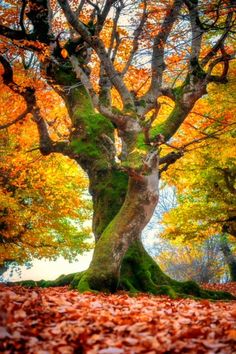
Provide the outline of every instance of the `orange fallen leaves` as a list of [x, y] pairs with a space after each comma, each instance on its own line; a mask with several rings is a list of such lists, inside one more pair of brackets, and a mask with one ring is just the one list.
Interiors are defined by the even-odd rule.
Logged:
[[[82, 294], [67, 288], [28, 289], [17, 286], [9, 288], [1, 284], [0, 289], [0, 353], [35, 353], [39, 354], [56, 353], [122, 354], [141, 353], [155, 354], [162, 353], [232, 353], [235, 347], [236, 342], [235, 316], [236, 306], [235, 302], [222, 302], [196, 301], [188, 299], [171, 300], [167, 297], [157, 297], [143, 294], [133, 298], [124, 293], [112, 295], [86, 293]], [[236, 292], [236, 286], [231, 283], [231, 287]]]

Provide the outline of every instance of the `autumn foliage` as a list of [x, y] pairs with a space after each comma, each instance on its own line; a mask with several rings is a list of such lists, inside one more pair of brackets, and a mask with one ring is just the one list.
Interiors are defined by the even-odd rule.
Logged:
[[[169, 295], [173, 297], [188, 295], [217, 298], [218, 295], [202, 290], [194, 283], [180, 283], [166, 276], [143, 248], [141, 233], [153, 215], [158, 202], [160, 177], [179, 190], [179, 201], [183, 201], [181, 210], [175, 209], [165, 217], [166, 233], [172, 237], [189, 233], [188, 239], [205, 238], [221, 231], [229, 233], [234, 229], [235, 206], [230, 197], [235, 192], [233, 159], [225, 154], [225, 145], [233, 155], [235, 137], [232, 110], [221, 99], [222, 95], [229, 101], [236, 84], [232, 79], [235, 72], [234, 56], [235, 2], [230, 0], [205, 2], [192, 0], [130, 1], [97, 1], [37, 0], [19, 1], [5, 0], [2, 5], [0, 32], [1, 94], [1, 128], [3, 144], [3, 157], [0, 162], [3, 206], [1, 210], [1, 263], [12, 261], [23, 262], [34, 257], [55, 257], [61, 253], [70, 258], [87, 248], [86, 237], [90, 230], [86, 227], [89, 215], [88, 188], [92, 199], [92, 230], [95, 237], [95, 247], [92, 261], [87, 271], [63, 279], [82, 292], [90, 290], [113, 292], [119, 289]], [[212, 109], [212, 105], [221, 100], [220, 109]], [[214, 158], [216, 148], [222, 154], [218, 159]], [[192, 205], [192, 219], [188, 217]], [[198, 199], [198, 188], [203, 197]], [[218, 190], [214, 193], [217, 182]]]
[[[198, 301], [187, 299], [172, 300], [166, 297], [158, 297], [142, 294], [136, 297], [130, 297], [126, 294], [122, 293], [115, 295], [94, 294], [88, 293], [82, 295], [75, 291], [70, 291], [66, 288], [42, 289], [25, 289], [21, 287], [7, 288], [1, 285], [0, 304], [2, 310], [0, 317], [0, 351], [6, 353], [13, 352], [42, 353], [46, 352], [68, 354], [76, 353], [99, 354], [120, 354], [143, 353], [147, 354], [176, 353], [219, 353], [230, 354], [234, 351], [236, 340], [236, 332], [235, 328], [236, 310], [235, 303], [219, 302], [213, 303], [206, 300]], [[221, 286], [220, 289], [232, 291], [236, 295], [235, 285], [231, 284], [227, 286]], [[212, 285], [212, 289], [218, 288]]]

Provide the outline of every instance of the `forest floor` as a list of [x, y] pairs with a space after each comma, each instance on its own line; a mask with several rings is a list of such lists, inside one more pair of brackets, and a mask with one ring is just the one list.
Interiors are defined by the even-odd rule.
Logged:
[[[160, 297], [142, 294], [131, 298], [125, 293], [119, 293], [114, 295], [96, 294], [87, 293], [81, 294], [66, 287], [41, 289], [40, 288], [28, 289], [19, 286], [7, 287], [0, 284], [0, 353], [10, 353], [47, 354], [52, 353], [73, 354], [129, 354], [144, 353], [149, 354], [168, 353], [190, 353], [194, 354], [209, 353], [231, 354], [236, 352], [236, 301], [227, 302], [202, 300], [197, 301], [188, 299], [173, 300], [164, 296]], [[228, 290], [236, 295], [236, 282], [224, 285], [212, 285], [207, 288], [221, 290]]]

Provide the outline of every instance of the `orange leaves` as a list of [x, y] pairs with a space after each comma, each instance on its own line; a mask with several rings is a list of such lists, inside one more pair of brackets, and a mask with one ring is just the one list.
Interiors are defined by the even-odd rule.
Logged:
[[[1, 182], [0, 199], [1, 203], [0, 214], [1, 223], [5, 225], [1, 233], [6, 243], [0, 244], [0, 265], [7, 259], [14, 259], [21, 264], [33, 257], [39, 258], [56, 256], [62, 253], [65, 257], [69, 257], [88, 248], [85, 238], [90, 234], [90, 228], [83, 226], [83, 222], [90, 217], [90, 204], [82, 194], [87, 187], [87, 179], [74, 161], [58, 156], [50, 156], [43, 159], [37, 148], [38, 136], [36, 128], [32, 121], [26, 120], [20, 128], [15, 124], [8, 129], [8, 135], [4, 130], [0, 131], [2, 144], [5, 148], [1, 152], [0, 168]], [[60, 247], [58, 247], [58, 238], [60, 238]]]
[[68, 56], [68, 52], [64, 47], [61, 51], [61, 55], [65, 60]]
[[[30, 289], [19, 287], [8, 288], [1, 285], [0, 300], [0, 306], [3, 310], [0, 315], [0, 349], [3, 353], [9, 349], [21, 352], [28, 352], [73, 353], [78, 352], [92, 354], [121, 354], [142, 353], [159, 354], [167, 352], [176, 353], [184, 352], [189, 353], [206, 353], [220, 350], [227, 354], [231, 354], [235, 344], [235, 331], [234, 327], [235, 319], [235, 304], [222, 302], [212, 303], [207, 301], [181, 300], [171, 300], [166, 297], [159, 297], [144, 295], [130, 297], [125, 294], [111, 295], [84, 293], [79, 295], [76, 291], [70, 291], [66, 288]], [[232, 289], [236, 293], [235, 285], [231, 284]], [[222, 290], [228, 287], [221, 284]]]

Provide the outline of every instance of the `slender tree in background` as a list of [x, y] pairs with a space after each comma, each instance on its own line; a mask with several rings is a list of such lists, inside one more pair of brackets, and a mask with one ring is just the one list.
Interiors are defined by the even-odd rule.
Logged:
[[[206, 297], [214, 295], [203, 291], [193, 283], [178, 283], [165, 275], [144, 249], [140, 238], [142, 230], [149, 221], [158, 202], [158, 186], [160, 174], [181, 157], [190, 142], [179, 149], [160, 149], [171, 140], [198, 100], [207, 93], [208, 83], [225, 84], [233, 54], [231, 49], [232, 35], [235, 30], [235, 1], [229, 1], [147, 1], [91, 0], [69, 1], [26, 0], [14, 2], [5, 0], [2, 5], [2, 24], [0, 30], [2, 45], [0, 60], [3, 68], [3, 84], [25, 100], [25, 110], [11, 122], [5, 123], [2, 128], [20, 121], [29, 113], [37, 126], [41, 152], [44, 156], [54, 153], [62, 154], [76, 161], [88, 175], [90, 192], [93, 202], [93, 230], [96, 242], [93, 258], [88, 271], [67, 276], [63, 279], [80, 290], [114, 291], [118, 288], [151, 292], [155, 294], [166, 293], [173, 296], [186, 293]], [[65, 104], [70, 118], [70, 132], [65, 140], [52, 138], [46, 116], [38, 104], [36, 87], [25, 86], [13, 77], [15, 57], [19, 52], [26, 51], [25, 58], [32, 52], [38, 57], [42, 79], [57, 92]], [[173, 107], [169, 112], [162, 112], [161, 96], [170, 99]], [[134, 16], [130, 19], [131, 11]]]

